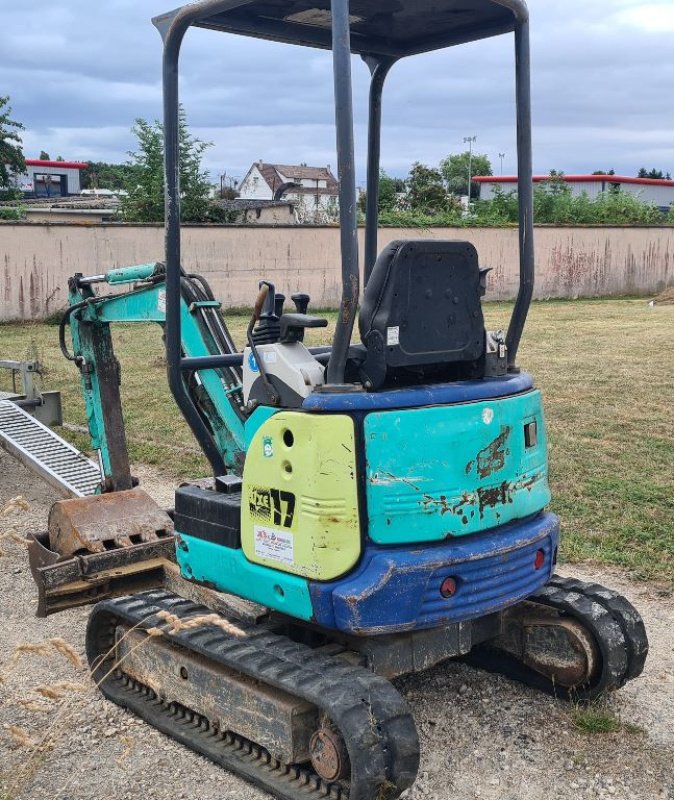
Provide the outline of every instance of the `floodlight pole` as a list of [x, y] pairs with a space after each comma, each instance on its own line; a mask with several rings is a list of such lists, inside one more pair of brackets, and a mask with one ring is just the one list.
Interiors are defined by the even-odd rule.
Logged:
[[501, 177], [503, 174], [503, 161], [505, 157], [505, 153], [499, 153], [500, 165], [500, 171]]
[[469, 159], [468, 182], [468, 205], [470, 208], [470, 203], [472, 191], [472, 150], [473, 144], [477, 139], [476, 135], [471, 137], [464, 137], [464, 143], [469, 144]]

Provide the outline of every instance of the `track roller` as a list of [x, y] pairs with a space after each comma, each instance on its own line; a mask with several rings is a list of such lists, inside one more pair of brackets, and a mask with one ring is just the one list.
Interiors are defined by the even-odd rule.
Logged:
[[212, 610], [163, 591], [152, 592], [101, 602], [93, 610], [87, 630], [87, 655], [104, 696], [130, 709], [153, 726], [275, 796], [284, 800], [328, 797], [341, 800], [393, 800], [414, 783], [419, 763], [419, 742], [414, 722], [402, 697], [388, 681], [335, 656], [323, 654], [259, 625], [242, 624], [238, 631], [227, 631], [214, 622]]

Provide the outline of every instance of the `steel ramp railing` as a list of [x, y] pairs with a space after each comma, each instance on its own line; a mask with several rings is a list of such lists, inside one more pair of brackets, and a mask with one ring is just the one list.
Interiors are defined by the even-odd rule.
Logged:
[[101, 471], [98, 465], [86, 457], [46, 426], [8, 399], [0, 399], [0, 446], [40, 476], [61, 494], [66, 497], [77, 497], [93, 495], [102, 479]]

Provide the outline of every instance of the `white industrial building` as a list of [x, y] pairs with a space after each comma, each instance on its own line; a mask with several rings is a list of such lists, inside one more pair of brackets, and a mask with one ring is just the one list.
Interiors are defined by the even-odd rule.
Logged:
[[[668, 211], [674, 202], [674, 180], [638, 178], [613, 175], [564, 175], [559, 177], [570, 186], [574, 196], [579, 196], [584, 193], [593, 200], [601, 193], [617, 187], [624, 192], [638, 196], [641, 201], [656, 204], [664, 211]], [[505, 193], [517, 190], [517, 178], [510, 176], [489, 176], [487, 177], [475, 177], [474, 181], [480, 185], [480, 200], [492, 200], [499, 189]], [[549, 176], [533, 176], [534, 183], [542, 183], [553, 179]]]
[[80, 180], [80, 171], [88, 166], [87, 163], [52, 160], [32, 159], [26, 159], [26, 172], [21, 175], [14, 175], [14, 184], [27, 196], [36, 197], [62, 197], [79, 194], [81, 189]]

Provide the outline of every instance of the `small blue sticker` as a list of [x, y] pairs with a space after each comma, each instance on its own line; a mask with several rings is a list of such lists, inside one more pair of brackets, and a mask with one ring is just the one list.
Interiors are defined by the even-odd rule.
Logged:
[[265, 458], [272, 458], [274, 453], [273, 446], [273, 442], [272, 437], [264, 437], [263, 442], [263, 453]]
[[248, 363], [250, 370], [257, 373], [259, 370], [254, 354], [251, 352], [248, 357]]

